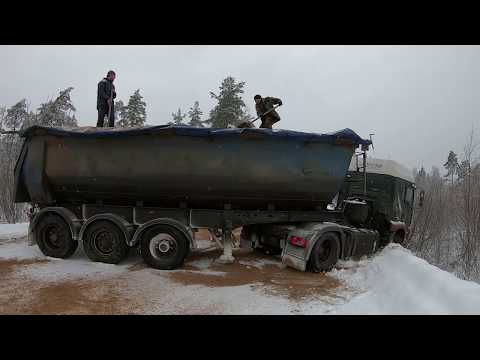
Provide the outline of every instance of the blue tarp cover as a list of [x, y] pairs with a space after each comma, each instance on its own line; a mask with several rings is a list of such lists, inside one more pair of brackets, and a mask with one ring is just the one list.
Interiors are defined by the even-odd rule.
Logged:
[[87, 138], [105, 138], [168, 133], [172, 132], [176, 135], [181, 136], [204, 137], [237, 137], [243, 134], [262, 134], [265, 136], [277, 139], [295, 140], [299, 141], [329, 143], [334, 143], [339, 140], [349, 141], [357, 146], [360, 144], [370, 145], [371, 141], [367, 139], [363, 139], [352, 130], [348, 128], [331, 133], [321, 134], [276, 129], [272, 130], [268, 129], [252, 128], [230, 128], [226, 129], [216, 128], [198, 128], [186, 125], [163, 125], [121, 129], [121, 128], [110, 129], [96, 128], [77, 128], [67, 129], [52, 127], [37, 126], [35, 125], [24, 130], [21, 135], [27, 138], [39, 135], [48, 135], [64, 137]]

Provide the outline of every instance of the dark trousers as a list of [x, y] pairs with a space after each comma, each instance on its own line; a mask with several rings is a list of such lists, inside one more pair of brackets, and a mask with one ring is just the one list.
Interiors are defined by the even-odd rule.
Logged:
[[[107, 117], [108, 117], [108, 108], [109, 107], [105, 108], [102, 107], [98, 109], [98, 114], [97, 127], [103, 127], [104, 123], [104, 118]], [[110, 117], [108, 120], [108, 126], [110, 127], [114, 127], [114, 109], [112, 105], [112, 107]]]
[[262, 121], [260, 127], [261, 128], [263, 128], [272, 129], [272, 125], [276, 122], [279, 121], [272, 117], [267, 117], [267, 116], [260, 120]]

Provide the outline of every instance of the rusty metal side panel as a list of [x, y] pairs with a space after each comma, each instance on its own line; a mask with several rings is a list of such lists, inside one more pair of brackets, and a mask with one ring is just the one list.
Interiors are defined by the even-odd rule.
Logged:
[[36, 137], [31, 140], [43, 139], [46, 143], [45, 173], [56, 200], [68, 202], [91, 202], [98, 199], [113, 201], [119, 205], [130, 205], [136, 201], [144, 201], [151, 206], [176, 207], [181, 200], [193, 208], [222, 208], [226, 202], [239, 209], [262, 208], [271, 203], [285, 209], [313, 207], [329, 201], [338, 190], [346, 172], [354, 148], [328, 144], [273, 140], [251, 140], [243, 138], [221, 139], [195, 138], [172, 136], [143, 135], [129, 138], [75, 138], [48, 136]]

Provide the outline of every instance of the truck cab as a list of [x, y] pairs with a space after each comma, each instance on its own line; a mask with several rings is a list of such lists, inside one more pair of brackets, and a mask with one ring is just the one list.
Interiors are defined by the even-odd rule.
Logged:
[[277, 224], [262, 228], [256, 235], [258, 246], [273, 249], [276, 242], [283, 261], [287, 266], [303, 271], [310, 270], [316, 272], [330, 270], [339, 259], [357, 258], [374, 252], [392, 242], [403, 244], [412, 219], [415, 189], [413, 175], [404, 165], [392, 160], [368, 158], [364, 172], [363, 161], [357, 161], [358, 157], [353, 156], [346, 178], [337, 195], [324, 213], [325, 221], [281, 225]]
[[366, 162], [366, 196], [364, 196], [364, 181], [362, 172], [360, 170], [362, 164], [358, 164], [356, 159], [352, 159], [349, 168], [343, 190], [349, 197], [358, 198], [363, 198], [369, 205], [369, 215], [370, 223], [368, 224], [370, 228], [375, 228], [381, 232], [382, 237], [389, 236], [396, 237], [395, 241], [401, 243], [408, 235], [408, 229], [411, 223], [413, 214], [415, 189], [413, 174], [408, 168], [396, 161], [384, 159], [368, 158]]

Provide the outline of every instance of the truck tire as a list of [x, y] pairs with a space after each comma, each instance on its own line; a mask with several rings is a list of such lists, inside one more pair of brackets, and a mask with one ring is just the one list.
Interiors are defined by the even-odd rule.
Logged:
[[178, 268], [182, 265], [189, 251], [189, 243], [185, 235], [173, 227], [165, 225], [155, 225], [145, 231], [142, 236], [140, 242], [140, 248], [142, 257], [147, 264], [151, 267], [162, 270], [170, 270]]
[[330, 271], [335, 265], [339, 259], [340, 255], [340, 242], [338, 236], [334, 233], [330, 232], [322, 235], [320, 239], [318, 239], [314, 246], [310, 255], [309, 263], [309, 267], [312, 272], [319, 272]]
[[42, 253], [47, 256], [57, 258], [68, 258], [74, 253], [78, 246], [78, 241], [73, 240], [71, 232], [68, 225], [61, 216], [52, 213], [48, 213], [40, 219], [35, 228], [35, 233], [36, 241]]
[[128, 252], [129, 248], [126, 243], [124, 235], [120, 228], [111, 222], [106, 220], [98, 220], [88, 226], [83, 236], [83, 245], [86, 255], [93, 261], [113, 264], [117, 264], [125, 258]]

